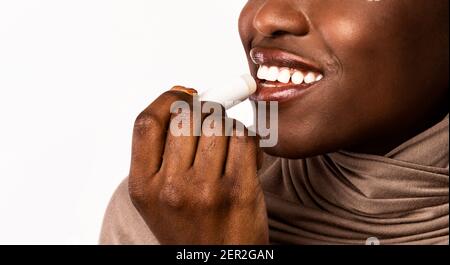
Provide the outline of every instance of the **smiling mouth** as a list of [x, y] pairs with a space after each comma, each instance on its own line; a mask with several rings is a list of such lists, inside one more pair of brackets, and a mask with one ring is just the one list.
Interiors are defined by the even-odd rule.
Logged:
[[262, 48], [253, 48], [250, 53], [251, 58], [256, 67], [253, 74], [257, 82], [258, 87], [256, 93], [251, 96], [251, 100], [262, 101], [278, 101], [280, 102], [289, 100], [301, 94], [313, 86], [321, 82], [325, 77], [322, 70], [315, 63], [308, 61], [301, 57], [281, 50]]

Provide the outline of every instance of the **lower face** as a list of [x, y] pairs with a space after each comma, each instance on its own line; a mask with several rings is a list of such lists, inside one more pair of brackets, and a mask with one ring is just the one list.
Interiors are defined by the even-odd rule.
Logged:
[[268, 154], [290, 158], [302, 158], [342, 150], [383, 155], [404, 141], [431, 126], [448, 113], [447, 101], [448, 89], [448, 1], [397, 0], [393, 1], [339, 0], [249, 0], [242, 12], [239, 24], [241, 37], [248, 57], [251, 72], [258, 81], [258, 89], [251, 99], [257, 101], [279, 101], [278, 121], [279, 139], [276, 146], [264, 149]]

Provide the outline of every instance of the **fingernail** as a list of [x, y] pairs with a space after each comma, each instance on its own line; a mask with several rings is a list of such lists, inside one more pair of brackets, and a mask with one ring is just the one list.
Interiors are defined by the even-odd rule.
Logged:
[[170, 90], [173, 91], [178, 91], [183, 92], [192, 96], [197, 95], [198, 95], [198, 93], [195, 89], [183, 87], [181, 86], [175, 86]]

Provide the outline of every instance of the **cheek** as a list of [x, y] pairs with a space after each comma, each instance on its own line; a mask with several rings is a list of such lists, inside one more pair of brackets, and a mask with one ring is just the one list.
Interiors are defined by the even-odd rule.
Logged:
[[389, 43], [393, 43], [393, 39], [389, 37], [389, 32], [381, 30], [383, 27], [376, 18], [368, 17], [365, 19], [356, 17], [343, 16], [332, 19], [333, 23], [327, 25], [323, 25], [322, 35], [326, 42], [332, 50], [333, 54], [337, 57], [342, 67], [340, 75], [334, 77], [336, 86], [329, 91], [340, 98], [341, 104], [357, 106], [359, 109], [369, 111], [370, 108], [375, 107], [374, 103], [371, 99], [379, 97], [385, 92], [386, 81], [393, 78], [392, 74], [395, 72], [393, 68], [395, 58]]
[[337, 52], [341, 50], [355, 49], [360, 51], [369, 50], [373, 51], [375, 46], [381, 46], [388, 42], [393, 37], [398, 34], [401, 27], [402, 22], [409, 19], [405, 13], [408, 13], [402, 5], [400, 1], [386, 1], [350, 0], [332, 2], [329, 8], [324, 9], [324, 6], [316, 6], [322, 8], [321, 11], [313, 14], [316, 25], [319, 32], [327, 43]]
[[336, 44], [337, 43], [346, 43], [353, 44], [353, 47], [358, 41], [359, 38], [360, 40], [362, 36], [361, 30], [356, 22], [346, 18], [343, 18], [336, 21], [331, 25], [329, 26], [330, 30], [329, 31], [330, 33], [328, 38], [334, 39]]
[[325, 42], [329, 44], [334, 53], [341, 59], [345, 59], [349, 55], [357, 53], [363, 53], [368, 54], [375, 51], [374, 44], [378, 42], [375, 30], [371, 30], [371, 25], [367, 25], [363, 20], [346, 17], [342, 17], [338, 18], [334, 18], [329, 25], [323, 25], [323, 30], [321, 33]]

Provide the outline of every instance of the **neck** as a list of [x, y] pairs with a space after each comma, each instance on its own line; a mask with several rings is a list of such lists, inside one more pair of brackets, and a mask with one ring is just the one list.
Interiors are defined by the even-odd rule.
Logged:
[[446, 105], [444, 110], [442, 110], [437, 113], [433, 115], [427, 115], [427, 118], [422, 120], [418, 119], [403, 128], [398, 128], [384, 135], [378, 135], [376, 138], [367, 140], [365, 143], [351, 146], [349, 148], [345, 148], [346, 151], [373, 155], [384, 156], [394, 149], [415, 136], [421, 133], [434, 126], [441, 121], [447, 116], [449, 112]]

